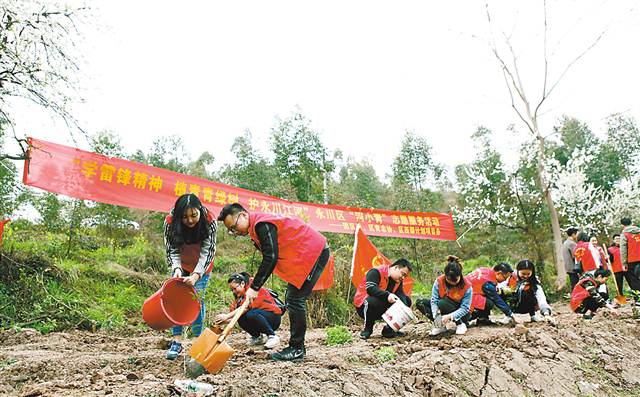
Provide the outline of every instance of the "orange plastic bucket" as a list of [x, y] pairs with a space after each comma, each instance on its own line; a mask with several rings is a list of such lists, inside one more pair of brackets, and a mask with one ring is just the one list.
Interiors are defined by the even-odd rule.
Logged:
[[152, 328], [158, 330], [164, 330], [179, 325], [190, 325], [197, 317], [200, 310], [200, 304], [194, 287], [185, 283], [179, 278], [173, 278], [166, 281], [161, 288], [144, 302], [142, 308], [142, 312], [143, 320]]

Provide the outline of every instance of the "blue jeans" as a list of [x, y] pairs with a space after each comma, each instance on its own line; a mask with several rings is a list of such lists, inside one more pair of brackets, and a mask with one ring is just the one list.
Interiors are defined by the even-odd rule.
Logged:
[[272, 312], [261, 309], [251, 309], [241, 316], [238, 321], [239, 326], [253, 337], [257, 337], [261, 334], [271, 335], [275, 335], [275, 331], [279, 328], [281, 321], [281, 315], [278, 315]]
[[[211, 274], [204, 274], [202, 278], [197, 281], [194, 286], [198, 295], [200, 298], [200, 311], [198, 316], [195, 321], [191, 325], [191, 330], [193, 335], [197, 337], [201, 334], [203, 327], [203, 321], [205, 317], [205, 302], [204, 300], [208, 283]], [[173, 336], [177, 336], [182, 335], [183, 331], [183, 326], [176, 326], [171, 329]], [[183, 271], [183, 277], [185, 272]]]

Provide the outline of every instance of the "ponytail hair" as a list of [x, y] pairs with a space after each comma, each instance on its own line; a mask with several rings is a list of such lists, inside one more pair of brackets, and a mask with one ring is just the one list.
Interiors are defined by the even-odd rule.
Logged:
[[464, 280], [462, 276], [463, 265], [458, 257], [451, 255], [447, 256], [447, 263], [444, 269], [444, 273], [446, 278], [450, 280], [454, 280], [460, 278], [459, 284], [463, 284]]

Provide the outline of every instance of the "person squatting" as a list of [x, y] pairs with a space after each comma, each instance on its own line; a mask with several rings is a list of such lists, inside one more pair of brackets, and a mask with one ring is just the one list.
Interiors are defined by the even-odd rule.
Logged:
[[[307, 327], [307, 300], [329, 260], [330, 249], [325, 237], [298, 218], [248, 211], [238, 203], [225, 205], [217, 218], [232, 236], [248, 236], [262, 255], [262, 261], [254, 275], [244, 272], [228, 275], [227, 283], [233, 297], [229, 311], [215, 316], [215, 324], [228, 323], [246, 299], [249, 303], [237, 324], [248, 334], [247, 345], [275, 349], [281, 342], [277, 334], [283, 314], [288, 311], [290, 336], [286, 347], [269, 355], [275, 361], [302, 361], [306, 355], [305, 339]], [[496, 322], [506, 325], [514, 325], [522, 321], [515, 314], [528, 315], [531, 322], [554, 322], [551, 309], [533, 262], [527, 258], [518, 261], [514, 269], [509, 263], [501, 262], [491, 267], [480, 267], [465, 274], [461, 258], [451, 255], [446, 258], [441, 274], [434, 280], [429, 298], [417, 298], [414, 306], [434, 323], [429, 336], [438, 336], [452, 330], [458, 336], [466, 334], [469, 326], [495, 325], [490, 316], [492, 309], [497, 309], [505, 315]], [[640, 286], [640, 228], [634, 225], [630, 218], [621, 218], [621, 232], [612, 235], [610, 247], [599, 246], [597, 237], [573, 227], [566, 229], [567, 238], [562, 247], [562, 258], [571, 288], [570, 309], [585, 320], [590, 320], [602, 308], [618, 316], [616, 302], [611, 300], [606, 284], [611, 275], [615, 282], [616, 298], [623, 296], [624, 279], [637, 306]], [[216, 219], [194, 194], [185, 194], [178, 199], [165, 220], [164, 228], [166, 257], [172, 275], [195, 287], [201, 300], [201, 311], [190, 328], [196, 338], [202, 330], [205, 313], [204, 298], [216, 250]], [[366, 340], [374, 335], [374, 326], [393, 305], [399, 304], [411, 308], [412, 300], [405, 283], [412, 273], [413, 265], [404, 257], [394, 262], [370, 268], [356, 289], [353, 301], [355, 311], [364, 323], [360, 338]], [[183, 327], [176, 327], [171, 331], [174, 339], [165, 356], [172, 361], [182, 352]], [[284, 302], [264, 284], [273, 272], [287, 283]], [[385, 324], [380, 335], [385, 338], [404, 337], [404, 333]]]

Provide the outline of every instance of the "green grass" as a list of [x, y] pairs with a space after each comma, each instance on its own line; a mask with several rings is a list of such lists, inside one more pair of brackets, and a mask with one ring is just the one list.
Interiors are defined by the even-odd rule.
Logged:
[[0, 369], [4, 369], [4, 368], [9, 366], [17, 362], [17, 359], [13, 358], [11, 358], [4, 360], [0, 361]]
[[326, 328], [326, 335], [327, 335], [325, 343], [329, 346], [341, 345], [352, 342], [352, 336], [350, 330], [345, 326], [334, 326]]
[[378, 362], [383, 363], [395, 360], [397, 358], [397, 354], [394, 349], [393, 347], [389, 346], [385, 347], [382, 347], [376, 350], [375, 353], [376, 358]]

